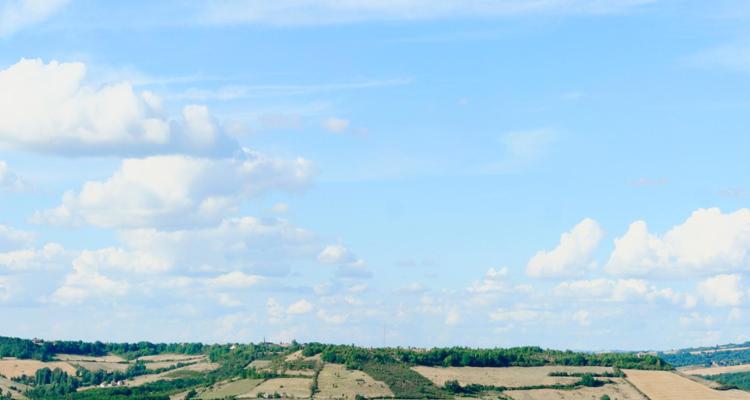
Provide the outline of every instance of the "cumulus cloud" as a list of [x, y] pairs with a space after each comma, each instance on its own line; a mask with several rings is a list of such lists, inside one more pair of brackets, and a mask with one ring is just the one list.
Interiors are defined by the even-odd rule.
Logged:
[[722, 274], [706, 279], [699, 283], [698, 288], [699, 293], [707, 304], [714, 306], [736, 306], [740, 305], [745, 296], [742, 284], [742, 279], [740, 275], [736, 274]]
[[69, 0], [5, 0], [0, 6], [0, 37], [4, 37], [9, 36], [29, 26], [42, 21], [46, 19], [61, 8]]
[[293, 303], [288, 306], [286, 312], [289, 314], [294, 315], [307, 314], [313, 311], [313, 305], [305, 299], [301, 299]]
[[13, 272], [36, 271], [41, 271], [59, 268], [60, 265], [68, 262], [72, 254], [64, 249], [62, 245], [55, 243], [49, 243], [44, 245], [41, 249], [27, 248], [0, 253], [0, 267]]
[[4, 161], [0, 160], [0, 190], [5, 190], [16, 191], [23, 190], [27, 185], [23, 178], [18, 175], [9, 169], [7, 163]]
[[604, 300], [614, 302], [624, 302], [664, 300], [674, 304], [689, 308], [695, 306], [696, 300], [692, 295], [679, 293], [669, 288], [660, 289], [644, 280], [638, 279], [622, 279], [614, 280], [600, 278], [602, 279], [582, 280], [563, 282], [554, 287], [553, 293], [557, 296], [582, 300], [599, 301]]
[[558, 246], [552, 250], [539, 252], [530, 259], [526, 267], [526, 272], [530, 277], [539, 278], [550, 278], [580, 275], [592, 266], [591, 257], [603, 236], [603, 230], [595, 220], [585, 218], [570, 231], [562, 234]]
[[274, 189], [293, 191], [303, 189], [311, 180], [313, 169], [310, 162], [301, 158], [290, 160], [273, 158], [245, 149], [240, 157], [225, 159], [197, 158], [183, 155], [157, 156], [140, 159], [126, 159], [111, 177], [103, 181], [90, 181], [85, 183], [79, 192], [69, 191], [63, 196], [61, 205], [55, 208], [38, 212], [33, 217], [33, 222], [57, 225], [73, 225], [83, 223], [104, 228], [145, 228], [149, 227], [166, 228], [215, 224], [236, 211], [241, 201]]
[[508, 286], [505, 281], [508, 275], [508, 268], [506, 267], [497, 269], [493, 268], [488, 269], [483, 280], [474, 282], [468, 289], [469, 291], [475, 293], [480, 293], [499, 292], [507, 290]]
[[[297, 258], [306, 258], [313, 259], [318, 245], [313, 234], [284, 220], [269, 218], [242, 217], [225, 220], [215, 227], [166, 231], [154, 229], [127, 230], [120, 232], [120, 238], [129, 249], [145, 252], [166, 261], [186, 274], [195, 274], [215, 272], [228, 273], [235, 271], [249, 271], [257, 275], [277, 275], [286, 273], [288, 261]], [[237, 278], [238, 283], [248, 284], [255, 283], [255, 278], [235, 274], [224, 278], [214, 284], [228, 283], [224, 279]]]
[[99, 87], [85, 84], [86, 66], [78, 62], [61, 63], [54, 61], [46, 63], [38, 59], [24, 59], [0, 72], [0, 106], [4, 116], [0, 121], [0, 145], [42, 153], [76, 156], [81, 155], [139, 155], [171, 153], [184, 153], [209, 156], [227, 156], [238, 150], [236, 141], [224, 133], [218, 123], [203, 105], [186, 105], [179, 117], [171, 117], [166, 115], [157, 96], [149, 92], [137, 93], [129, 82], [121, 82]]
[[0, 225], [0, 251], [15, 250], [21, 248], [26, 248], [32, 245], [34, 238], [34, 234], [9, 227], [4, 225]]
[[459, 2], [447, 0], [414, 0], [388, 1], [368, 0], [364, 1], [286, 0], [278, 0], [271, 3], [258, 0], [226, 0], [218, 2], [209, 2], [201, 14], [203, 22], [222, 24], [247, 23], [279, 25], [314, 25], [348, 23], [375, 20], [414, 20], [464, 17], [497, 17], [542, 14], [600, 14], [622, 12], [641, 5], [653, 2], [655, 0], [610, 0], [605, 2], [592, 0], [551, 0], [539, 2], [532, 2], [525, 0], [504, 0], [494, 1], [470, 0]]
[[663, 274], [674, 276], [741, 270], [746, 270], [750, 264], [750, 209], [741, 209], [731, 213], [723, 213], [717, 208], [696, 210], [683, 224], [674, 227], [661, 236], [649, 232], [645, 221], [633, 222], [625, 234], [614, 241], [615, 247], [605, 267], [608, 273], [618, 275], [644, 276], [650, 274]]
[[318, 254], [317, 259], [322, 264], [334, 265], [338, 266], [338, 276], [348, 278], [367, 278], [371, 275], [367, 268], [364, 260], [358, 257], [345, 246], [338, 244], [324, 246], [322, 251]]
[[321, 320], [328, 324], [339, 325], [344, 323], [349, 319], [348, 315], [344, 314], [333, 314], [323, 309], [319, 309], [317, 313], [317, 317]]

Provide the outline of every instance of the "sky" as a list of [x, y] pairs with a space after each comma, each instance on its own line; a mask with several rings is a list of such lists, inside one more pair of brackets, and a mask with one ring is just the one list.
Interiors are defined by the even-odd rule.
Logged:
[[501, 347], [527, 345], [579, 350], [661, 350], [750, 340], [750, 169], [748, 123], [750, 112], [750, 5], [740, 0], [429, 0], [248, 0], [186, 1], [0, 0], [0, 322], [0, 335], [54, 339], [183, 342], [317, 341], [375, 346], [452, 346]]

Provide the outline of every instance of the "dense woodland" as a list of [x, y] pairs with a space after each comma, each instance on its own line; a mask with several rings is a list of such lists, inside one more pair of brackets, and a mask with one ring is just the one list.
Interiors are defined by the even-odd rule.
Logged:
[[55, 354], [69, 354], [93, 356], [101, 356], [110, 353], [120, 355], [128, 359], [133, 359], [142, 356], [166, 353], [201, 354], [205, 346], [200, 343], [176, 343], [170, 344], [145, 342], [131, 343], [112, 343], [73, 341], [53, 341], [33, 340], [5, 337], [0, 337], [0, 357], [15, 357], [21, 359], [34, 359], [44, 361], [52, 360]]
[[694, 354], [688, 351], [682, 351], [675, 353], [658, 354], [661, 358], [676, 367], [692, 365], [700, 365], [708, 367], [713, 365], [726, 366], [745, 364], [750, 363], [750, 350], [721, 350], [723, 351], [706, 352], [702, 352]]
[[[313, 392], [316, 388], [316, 378], [322, 363], [306, 360], [284, 361], [284, 355], [301, 349], [304, 356], [320, 355], [321, 361], [345, 364], [348, 368], [361, 370], [377, 380], [385, 382], [398, 398], [452, 398], [458, 394], [469, 394], [489, 388], [451, 386], [437, 387], [430, 380], [410, 369], [413, 365], [436, 366], [467, 366], [490, 367], [560, 365], [573, 366], [610, 366], [620, 368], [655, 369], [672, 369], [670, 365], [656, 356], [627, 353], [614, 353], [600, 354], [550, 350], [534, 347], [475, 349], [462, 347], [436, 348], [427, 350], [396, 348], [365, 348], [347, 345], [331, 345], [319, 343], [299, 344], [295, 342], [286, 346], [267, 343], [256, 344], [206, 345], [198, 343], [160, 344], [146, 342], [132, 343], [91, 343], [76, 341], [42, 341], [0, 337], [0, 356], [50, 361], [59, 353], [96, 356], [114, 353], [132, 361], [140, 356], [166, 353], [205, 354], [209, 360], [220, 365], [218, 369], [207, 372], [183, 371], [172, 380], [155, 382], [136, 387], [96, 388], [82, 391], [77, 388], [128, 379], [140, 375], [160, 372], [178, 368], [181, 364], [157, 370], [148, 370], [142, 361], [131, 362], [125, 372], [93, 372], [79, 368], [74, 376], [57, 369], [42, 368], [32, 377], [23, 376], [15, 380], [32, 388], [25, 394], [32, 399], [131, 399], [166, 400], [172, 394], [206, 386], [231, 378], [272, 378], [279, 375], [274, 371], [257, 371], [246, 366], [254, 360], [270, 360], [284, 365], [286, 376], [293, 376], [296, 369], [314, 368]], [[581, 376], [581, 382], [575, 385], [595, 385], [601, 382], [590, 376]]]
[[346, 364], [349, 368], [356, 368], [360, 365], [368, 362], [385, 363], [403, 363], [411, 365], [441, 366], [505, 367], [514, 366], [525, 367], [551, 365], [582, 366], [606, 366], [624, 368], [664, 370], [672, 369], [671, 365], [656, 356], [646, 354], [640, 355], [632, 353], [585, 353], [568, 351], [548, 350], [537, 347], [527, 347], [484, 349], [475, 349], [462, 347], [442, 348], [435, 348], [428, 350], [418, 350], [397, 348], [375, 349], [367, 349], [354, 346], [313, 343], [304, 346], [304, 354], [309, 356], [320, 353], [324, 361]]

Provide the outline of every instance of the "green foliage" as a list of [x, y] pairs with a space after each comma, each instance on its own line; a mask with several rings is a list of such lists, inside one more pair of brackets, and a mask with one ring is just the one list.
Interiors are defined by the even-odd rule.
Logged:
[[577, 384], [577, 385], [587, 387], [598, 387], [602, 386], [606, 383], [604, 381], [598, 380], [591, 374], [583, 374], [580, 380]]
[[750, 390], [750, 372], [739, 372], [735, 373], [727, 373], [709, 376], [703, 376], [703, 378], [721, 383], [725, 387], [721, 388], [724, 389], [737, 388], [743, 390]]
[[111, 353], [119, 354], [131, 359], [146, 355], [153, 355], [165, 353], [202, 354], [204, 345], [200, 343], [173, 343], [169, 344], [144, 342], [132, 343], [112, 343], [73, 341], [54, 341], [32, 340], [8, 337], [0, 337], [0, 357], [15, 357], [21, 359], [35, 359], [43, 361], [51, 361], [56, 353], [71, 354], [94, 356], [101, 356]]
[[[740, 350], [731, 350], [704, 352], [696, 352], [696, 350], [688, 349], [673, 353], [660, 353], [659, 356], [673, 366], [678, 367], [692, 365], [701, 365], [707, 367], [714, 365], [725, 366], [737, 365], [750, 363], [750, 349]], [[744, 345], [750, 345], [749, 342]]]
[[359, 365], [361, 370], [371, 376], [373, 379], [385, 382], [397, 398], [418, 399], [424, 398], [437, 399], [450, 397], [447, 393], [437, 387], [428, 379], [414, 371], [404, 364], [390, 363], [366, 362]]
[[600, 400], [611, 400], [610, 397], [611, 396], [609, 396], [605, 394], [606, 395], [602, 395], [600, 398]]
[[356, 368], [366, 362], [387, 363], [406, 363], [412, 365], [437, 366], [446, 366], [500, 367], [519, 366], [523, 367], [553, 365], [578, 366], [604, 366], [633, 369], [672, 370], [671, 366], [658, 357], [646, 354], [640, 355], [632, 353], [583, 353], [568, 351], [548, 350], [537, 347], [526, 347], [483, 349], [475, 349], [462, 347], [442, 348], [435, 348], [425, 351], [396, 348], [386, 348], [368, 349], [345, 345], [325, 345], [318, 343], [307, 344], [303, 350], [304, 354], [321, 354], [322, 361], [345, 364], [351, 368]]

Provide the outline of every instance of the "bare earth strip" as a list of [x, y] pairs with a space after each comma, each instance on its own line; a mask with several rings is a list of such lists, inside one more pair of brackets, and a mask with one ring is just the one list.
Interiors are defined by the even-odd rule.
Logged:
[[342, 364], [326, 364], [319, 374], [318, 381], [319, 392], [315, 395], [315, 399], [354, 399], [357, 394], [363, 395], [368, 398], [383, 397], [392, 397], [393, 394], [389, 387], [383, 382], [375, 380], [367, 374], [360, 371], [346, 369]]
[[143, 375], [124, 382], [126, 386], [139, 386], [148, 383], [155, 382], [161, 380], [170, 380], [175, 379], [173, 376], [176, 371], [192, 371], [203, 372], [217, 369], [221, 365], [214, 363], [202, 362], [175, 369], [158, 374]]
[[562, 366], [527, 367], [506, 367], [502, 368], [486, 367], [428, 367], [418, 366], [411, 368], [415, 371], [429, 379], [438, 386], [443, 386], [447, 380], [457, 380], [461, 385], [476, 384], [509, 387], [518, 387], [538, 385], [569, 384], [577, 382], [581, 378], [571, 377], [554, 377], [548, 376], [550, 372], [588, 373], [595, 373], [612, 372], [612, 368], [606, 367], [584, 367]]
[[[20, 383], [14, 382], [6, 378], [0, 377], [0, 387], [3, 391], [3, 393], [11, 393], [13, 399], [24, 400], [28, 399], [25, 395], [21, 394], [29, 388], [25, 385]], [[10, 390], [12, 386], [17, 390]]]
[[611, 399], [622, 400], [648, 400], [634, 388], [622, 379], [612, 379], [615, 383], [595, 388], [586, 387], [574, 390], [560, 390], [546, 389], [515, 391], [506, 391], [505, 394], [510, 396], [514, 400], [586, 400], [599, 399], [604, 395], [608, 395]]
[[72, 354], [56, 354], [55, 357], [57, 360], [64, 361], [73, 361], [96, 362], [105, 362], [110, 363], [127, 362], [124, 358], [111, 354], [104, 356], [88, 356]]
[[220, 382], [214, 385], [210, 388], [199, 395], [199, 398], [208, 400], [217, 399], [222, 399], [233, 396], [237, 396], [249, 392], [254, 388], [264, 381], [260, 379], [240, 379], [238, 380]]
[[276, 378], [274, 379], [269, 379], [245, 394], [238, 396], [238, 398], [257, 398], [259, 393], [271, 394], [278, 393], [286, 398], [299, 399], [309, 398], [310, 396], [312, 379], [302, 378]]
[[702, 375], [706, 376], [715, 375], [726, 373], [745, 372], [750, 371], [750, 364], [744, 364], [740, 365], [729, 366], [715, 367], [705, 368], [689, 369], [685, 369], [681, 371], [686, 374], [693, 375]]
[[178, 354], [168, 353], [164, 354], [138, 357], [140, 358], [137, 359], [146, 362], [168, 362], [166, 361], [183, 362], [193, 360], [193, 361], [205, 359], [206, 355], [194, 355]]
[[52, 370], [58, 368], [69, 374], [74, 375], [76, 371], [76, 368], [65, 362], [44, 362], [36, 360], [22, 360], [10, 358], [5, 358], [0, 361], [0, 374], [8, 378], [17, 377], [22, 375], [33, 376], [37, 370], [47, 367]]
[[666, 371], [658, 371], [624, 370], [628, 380], [647, 396], [652, 400], [750, 400], [750, 393], [737, 390], [733, 390], [721, 391], [712, 389], [672, 372]]
[[129, 366], [127, 363], [107, 362], [78, 361], [70, 361], [71, 364], [79, 366], [92, 372], [96, 372], [102, 370], [109, 372], [119, 371], [122, 372], [126, 371]]

